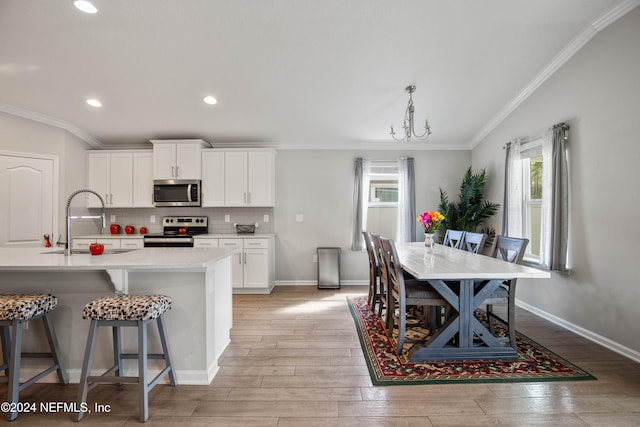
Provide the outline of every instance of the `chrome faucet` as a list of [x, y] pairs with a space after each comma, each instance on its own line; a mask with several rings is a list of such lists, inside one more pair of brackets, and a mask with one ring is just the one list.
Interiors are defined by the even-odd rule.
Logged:
[[[66, 208], [66, 233], [65, 252], [65, 256], [71, 255], [71, 219], [95, 219], [102, 218], [102, 228], [106, 228], [106, 220], [105, 205], [104, 201], [100, 195], [96, 192], [92, 190], [86, 189], [81, 189], [72, 193], [69, 197], [67, 201]], [[78, 194], [87, 192], [88, 193], [94, 194], [101, 202], [103, 210], [102, 214], [98, 216], [71, 216], [71, 210], [70, 205], [73, 198]]]

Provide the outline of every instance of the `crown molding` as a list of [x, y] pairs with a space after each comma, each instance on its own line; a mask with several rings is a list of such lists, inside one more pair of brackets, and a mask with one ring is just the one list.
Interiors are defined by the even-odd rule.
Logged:
[[624, 0], [602, 16], [593, 22], [581, 32], [551, 60], [533, 80], [523, 88], [517, 96], [513, 99], [474, 136], [469, 145], [468, 149], [473, 149], [544, 83], [548, 79], [572, 57], [590, 40], [599, 32], [632, 10], [640, 4], [640, 0]]
[[84, 142], [93, 147], [99, 149], [103, 149], [104, 145], [98, 140], [88, 133], [66, 121], [14, 106], [8, 104], [0, 103], [0, 111], [5, 113], [24, 118], [51, 126], [57, 127], [65, 130], [74, 135]]

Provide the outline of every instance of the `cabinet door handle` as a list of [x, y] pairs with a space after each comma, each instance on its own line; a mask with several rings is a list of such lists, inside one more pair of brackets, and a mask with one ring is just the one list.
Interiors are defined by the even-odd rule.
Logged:
[[175, 167], [176, 173], [176, 178], [180, 177], [179, 176], [179, 166], [177, 166]]
[[175, 177], [175, 167], [173, 166], [171, 166], [171, 176], [174, 177]]
[[114, 205], [113, 204], [113, 195], [111, 192], [110, 197], [110, 204]]
[[247, 255], [245, 251], [244, 256], [244, 264], [248, 263], [247, 262]]
[[251, 204], [251, 193], [248, 193], [248, 203], [246, 204]]
[[237, 254], [239, 255], [239, 263], [241, 266], [242, 262], [242, 255], [241, 253]]
[[244, 204], [247, 204], [247, 193], [243, 193], [243, 198]]
[[106, 204], [109, 204], [109, 194], [107, 193], [105, 193], [105, 197], [104, 200]]

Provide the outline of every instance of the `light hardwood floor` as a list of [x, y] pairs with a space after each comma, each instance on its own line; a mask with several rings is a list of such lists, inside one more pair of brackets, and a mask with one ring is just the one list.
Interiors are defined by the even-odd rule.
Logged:
[[[640, 426], [640, 365], [523, 310], [517, 312], [518, 330], [595, 375], [598, 381], [532, 383], [372, 387], [346, 300], [346, 295], [360, 295], [366, 293], [366, 287], [344, 287], [339, 290], [319, 290], [312, 286], [276, 288], [271, 295], [234, 295], [234, 324], [231, 344], [224, 353], [219, 373], [210, 386], [157, 386], [151, 393], [149, 426], [304, 426], [469, 426], [473, 425], [608, 426]], [[134, 387], [102, 385], [90, 394], [90, 401], [112, 405], [110, 414], [90, 414], [81, 424], [122, 426], [137, 425], [137, 400]], [[20, 400], [42, 402], [74, 401], [77, 385], [36, 384], [22, 393]], [[80, 425], [69, 422], [69, 414], [22, 414], [12, 425]], [[6, 386], [0, 386], [0, 392], [6, 397]]]

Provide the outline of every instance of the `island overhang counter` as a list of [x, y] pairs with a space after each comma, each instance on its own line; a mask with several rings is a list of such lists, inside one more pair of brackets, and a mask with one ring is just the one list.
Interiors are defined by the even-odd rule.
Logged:
[[[75, 254], [68, 256], [41, 248], [0, 248], [0, 293], [50, 293], [58, 296], [58, 306], [51, 314], [62, 354], [61, 358], [72, 382], [78, 383], [90, 321], [82, 319], [82, 310], [85, 304], [96, 298], [117, 293], [142, 294], [163, 294], [172, 298], [172, 307], [165, 315], [165, 324], [179, 384], [209, 384], [218, 370], [218, 359], [230, 341], [232, 318], [231, 257], [240, 251], [236, 248], [196, 249], [192, 248], [146, 248], [128, 252], [101, 255]], [[94, 365], [95, 373], [112, 365], [111, 337], [104, 332], [99, 338]], [[37, 351], [43, 341], [40, 325], [25, 331], [25, 351]], [[133, 353], [137, 351], [135, 330], [123, 330], [123, 351]], [[149, 349], [153, 352], [161, 351], [156, 325], [150, 329]], [[32, 365], [24, 365], [23, 374], [25, 378], [38, 366], [43, 366], [48, 362], [34, 360]], [[125, 361], [125, 375], [136, 371], [133, 361]], [[161, 365], [152, 360], [148, 363], [151, 370], [160, 370]]]

